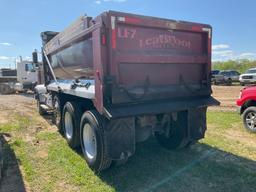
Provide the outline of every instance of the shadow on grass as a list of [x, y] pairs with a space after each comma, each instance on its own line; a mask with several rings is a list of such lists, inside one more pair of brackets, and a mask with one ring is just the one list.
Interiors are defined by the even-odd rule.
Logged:
[[99, 176], [102, 180], [113, 187], [117, 191], [179, 191], [214, 191], [233, 191], [255, 191], [256, 175], [256, 162], [248, 159], [243, 158], [207, 145], [198, 143], [189, 149], [174, 152], [163, 149], [154, 139], [150, 139], [149, 141], [139, 144], [135, 155], [123, 166], [115, 167], [104, 172]]
[[2, 142], [3, 150], [3, 163], [4, 161], [3, 170], [3, 177], [1, 178], [0, 185], [0, 191], [3, 192], [12, 192], [10, 191], [17, 192], [26, 192], [24, 182], [22, 177], [21, 172], [19, 168], [19, 161], [16, 157], [14, 151], [13, 151], [8, 143], [5, 138], [8, 137], [9, 137], [9, 135], [4, 133], [0, 133], [0, 141]]
[[[213, 147], [203, 143], [199, 143], [187, 149], [178, 151], [170, 151], [166, 150], [159, 145], [153, 137], [144, 143], [139, 143], [136, 147], [136, 153], [128, 160], [127, 164], [120, 166], [115, 166], [98, 175], [99, 178], [108, 185], [113, 187], [117, 191], [126, 192], [124, 191], [135, 192], [140, 191], [144, 192], [151, 191], [176, 191], [181, 192], [186, 191], [202, 191], [213, 192], [220, 191], [231, 192], [238, 191], [255, 192], [256, 174], [256, 161], [250, 160]], [[81, 156], [83, 156], [80, 147], [74, 151]], [[51, 125], [50, 116], [44, 116], [44, 117]]]

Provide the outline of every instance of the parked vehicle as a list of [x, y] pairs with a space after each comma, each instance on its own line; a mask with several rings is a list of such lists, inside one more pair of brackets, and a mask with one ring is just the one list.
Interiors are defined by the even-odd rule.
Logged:
[[214, 82], [215, 82], [215, 76], [219, 74], [220, 71], [218, 70], [212, 70], [211, 73], [211, 81]]
[[175, 149], [185, 147], [204, 137], [206, 129], [206, 114], [207, 106], [220, 104], [211, 95], [211, 81], [210, 77], [211, 63], [211, 27], [207, 25], [163, 19], [110, 11], [103, 13], [94, 19], [86, 16], [79, 18], [76, 22], [61, 33], [47, 31], [40, 34], [43, 41], [43, 60], [45, 84], [36, 86], [36, 98], [38, 102], [38, 110], [42, 114], [48, 111], [53, 112], [53, 120], [63, 134], [71, 148], [81, 146], [84, 157], [88, 164], [93, 170], [100, 171], [109, 167], [112, 161], [124, 162], [135, 153], [136, 142], [141, 142], [153, 135], [162, 146], [168, 149]]
[[252, 68], [248, 70], [245, 72], [246, 73], [240, 75], [239, 80], [241, 85], [250, 84], [256, 83], [256, 68]]
[[217, 75], [216, 74], [214, 80], [214, 84], [223, 84], [230, 85], [234, 82], [239, 82], [239, 77], [240, 73], [234, 70], [222, 70], [224, 71], [220, 71]]
[[21, 61], [17, 63], [17, 69], [0, 69], [0, 94], [10, 94], [15, 92], [16, 91], [25, 91], [31, 89], [33, 89], [36, 85], [38, 81], [38, 63], [36, 58], [35, 60], [35, 56], [37, 59], [37, 53], [33, 52], [33, 55], [34, 61]]
[[256, 133], [256, 86], [250, 86], [242, 89], [240, 93], [239, 98], [236, 102], [239, 107], [239, 111], [242, 116], [243, 121], [245, 128], [251, 132]]

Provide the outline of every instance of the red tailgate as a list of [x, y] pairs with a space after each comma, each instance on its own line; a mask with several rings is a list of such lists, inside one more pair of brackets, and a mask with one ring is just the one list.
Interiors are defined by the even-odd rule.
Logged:
[[195, 95], [193, 91], [197, 91], [204, 88], [201, 92], [197, 92], [196, 95], [205, 94], [209, 94], [210, 87], [209, 83], [210, 57], [210, 27], [198, 24], [173, 21], [155, 18], [130, 15], [123, 15], [120, 13], [110, 13], [111, 27], [111, 45], [112, 49], [110, 71], [111, 75], [115, 77], [115, 85], [112, 90], [112, 99], [114, 103], [135, 101], [142, 100], [153, 100]]

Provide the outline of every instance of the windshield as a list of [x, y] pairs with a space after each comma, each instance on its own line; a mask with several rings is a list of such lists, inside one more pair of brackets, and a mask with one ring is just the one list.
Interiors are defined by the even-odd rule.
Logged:
[[217, 69], [216, 71], [212, 71], [211, 74], [214, 75], [218, 74], [219, 72]]
[[230, 73], [231, 72], [223, 71], [218, 74], [225, 75], [229, 75]]
[[246, 71], [246, 73], [256, 73], [256, 69], [248, 69], [250, 70]]
[[29, 64], [25, 64], [25, 70], [28, 71], [32, 72], [35, 71], [35, 68], [33, 64], [31, 63], [27, 63]]

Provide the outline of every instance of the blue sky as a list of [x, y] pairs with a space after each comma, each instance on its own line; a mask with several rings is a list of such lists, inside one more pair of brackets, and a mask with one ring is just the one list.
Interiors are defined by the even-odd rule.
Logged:
[[239, 0], [235, 1], [227, 0], [149, 0], [57, 0], [0, 0], [0, 67], [14, 66], [14, 61], [20, 54], [24, 58], [30, 59], [31, 53], [35, 48], [40, 50], [41, 45], [40, 36], [40, 32], [48, 30], [61, 31], [80, 16], [85, 14], [94, 17], [106, 10], [113, 10], [133, 13], [166, 18], [204, 23], [212, 25], [213, 29], [213, 60], [221, 60], [247, 58], [252, 59], [256, 58], [256, 10], [256, 1], [252, 0]]

